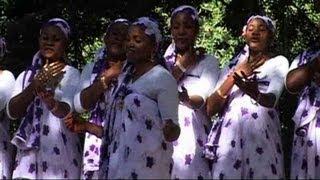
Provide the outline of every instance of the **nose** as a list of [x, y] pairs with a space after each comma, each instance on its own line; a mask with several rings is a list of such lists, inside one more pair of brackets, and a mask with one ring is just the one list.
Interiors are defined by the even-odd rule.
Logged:
[[260, 31], [258, 29], [254, 29], [256, 30], [253, 30], [252, 35], [257, 36], [261, 35], [260, 34]]
[[181, 36], [181, 35], [185, 35], [186, 32], [184, 27], [180, 26], [177, 31], [177, 34]]

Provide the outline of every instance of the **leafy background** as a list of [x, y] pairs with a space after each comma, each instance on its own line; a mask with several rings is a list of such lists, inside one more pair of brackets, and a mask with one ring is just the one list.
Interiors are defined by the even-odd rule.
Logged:
[[[229, 61], [244, 45], [240, 35], [247, 18], [254, 14], [266, 14], [276, 21], [277, 29], [277, 39], [274, 51], [287, 57], [290, 62], [304, 49], [313, 46], [318, 46], [319, 39], [320, 1], [316, 0], [205, 0], [120, 0], [116, 1], [86, 0], [0, 0], [0, 36], [6, 37], [8, 53], [1, 60], [1, 64], [11, 71], [17, 76], [23, 69], [31, 63], [32, 57], [38, 48], [37, 39], [42, 22], [54, 17], [62, 17], [69, 21], [72, 28], [72, 35], [68, 53], [71, 64], [80, 69], [88, 62], [92, 60], [94, 53], [102, 44], [102, 38], [107, 25], [111, 20], [122, 17], [132, 20], [141, 16], [150, 16], [158, 20], [166, 39], [163, 48], [170, 43], [169, 24], [170, 12], [176, 7], [183, 4], [193, 5], [199, 10], [201, 19], [201, 28], [196, 45], [205, 48], [207, 52], [213, 54], [219, 59], [221, 67], [225, 66]], [[288, 176], [289, 171], [291, 143], [293, 132], [293, 124], [291, 119], [296, 106], [296, 97], [284, 92], [281, 97], [278, 107], [280, 113], [286, 172]], [[13, 123], [13, 130], [17, 125]]]

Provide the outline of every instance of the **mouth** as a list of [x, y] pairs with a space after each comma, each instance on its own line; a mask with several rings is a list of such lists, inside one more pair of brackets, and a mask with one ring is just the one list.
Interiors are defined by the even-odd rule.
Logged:
[[188, 39], [186, 38], [178, 38], [177, 37], [176, 42], [184, 44], [188, 42]]
[[250, 41], [254, 43], [259, 43], [260, 41], [260, 39], [258, 38], [251, 38]]

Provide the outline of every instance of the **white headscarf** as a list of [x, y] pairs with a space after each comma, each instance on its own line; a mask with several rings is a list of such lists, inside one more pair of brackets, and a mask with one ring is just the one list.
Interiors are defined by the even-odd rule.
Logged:
[[[58, 27], [64, 34], [67, 39], [69, 39], [71, 32], [70, 26], [69, 25], [64, 19], [58, 18], [54, 18], [52, 19], [51, 19], [43, 25], [43, 27], [48, 25], [52, 25]], [[41, 35], [41, 31], [40, 29], [40, 33]]]
[[199, 14], [197, 10], [193, 7], [188, 5], [183, 5], [178, 7], [172, 12], [171, 17], [172, 19], [177, 13], [181, 12], [185, 12], [191, 15], [192, 19], [197, 22], [199, 22]]
[[243, 35], [247, 28], [247, 26], [252, 20], [257, 19], [261, 19], [266, 24], [268, 29], [274, 34], [276, 29], [276, 26], [274, 21], [270, 18], [266, 16], [257, 15], [253, 15], [255, 16], [252, 16], [248, 19], [246, 24], [243, 28]]
[[161, 32], [160, 32], [158, 23], [154, 20], [148, 17], [141, 17], [136, 20], [138, 21], [133, 22], [132, 25], [137, 25], [142, 26], [146, 29], [144, 31], [146, 35], [150, 36], [150, 37], [154, 36], [155, 38], [157, 48], [158, 48], [160, 43], [162, 39], [162, 37]]

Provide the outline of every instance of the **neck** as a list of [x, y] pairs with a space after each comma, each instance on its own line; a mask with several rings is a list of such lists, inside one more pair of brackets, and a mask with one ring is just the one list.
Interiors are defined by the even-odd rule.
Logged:
[[153, 67], [155, 66], [155, 63], [150, 61], [148, 61], [146, 62], [137, 64], [133, 64], [135, 70], [134, 72], [134, 76], [136, 80], [138, 78], [148, 71]]
[[113, 55], [109, 55], [107, 54], [106, 60], [107, 62], [114, 61], [112, 62], [125, 61], [126, 59], [126, 55], [125, 54], [121, 55], [116, 55], [118, 56]]
[[265, 49], [263, 50], [259, 50], [261, 51], [257, 50], [250, 49], [249, 54], [250, 57], [255, 57], [259, 55], [268, 55], [268, 53]]
[[188, 51], [189, 51], [193, 52], [194, 48], [193, 47], [189, 47], [187, 48], [182, 50], [180, 49], [176, 49], [176, 53], [182, 55], [183, 55]]

